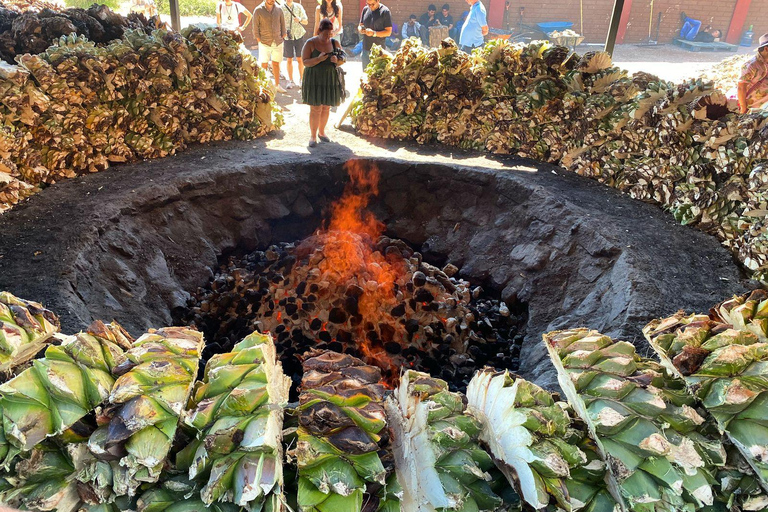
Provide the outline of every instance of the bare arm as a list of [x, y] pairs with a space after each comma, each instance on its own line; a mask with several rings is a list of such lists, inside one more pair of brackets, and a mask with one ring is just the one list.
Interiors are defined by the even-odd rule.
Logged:
[[737, 93], [740, 111], [742, 114], [748, 112], [747, 97], [747, 91], [748, 83], [743, 81], [739, 81], [737, 87]]
[[483, 36], [487, 35], [489, 31], [489, 29], [488, 25], [486, 25], [481, 27], [481, 31]]
[[302, 60], [305, 67], [312, 67], [329, 58], [328, 54], [324, 53], [320, 53], [318, 57], [311, 58], [312, 51], [314, 48], [314, 43], [309, 39], [305, 44], [302, 50]]
[[320, 23], [321, 15], [320, 7], [319, 4], [316, 8], [314, 26], [313, 33], [314, 37], [318, 35], [319, 21]]
[[252, 15], [248, 9], [243, 9], [243, 13], [246, 17], [245, 23], [240, 27], [240, 31], [242, 32], [249, 25], [252, 20], [253, 16]]
[[336, 31], [334, 31], [334, 35], [338, 35], [338, 34], [343, 28], [343, 7], [341, 3], [339, 3], [338, 19], [339, 23], [339, 29]]
[[300, 20], [298, 21], [303, 25], [308, 25], [308, 19], [307, 15], [306, 10], [305, 11], [302, 5], [302, 16]]
[[217, 5], [216, 16], [216, 21], [217, 25], [221, 26], [221, 11], [220, 4]]

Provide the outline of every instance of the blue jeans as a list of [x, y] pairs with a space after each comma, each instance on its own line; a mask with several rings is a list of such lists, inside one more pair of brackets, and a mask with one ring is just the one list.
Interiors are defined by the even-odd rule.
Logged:
[[693, 41], [696, 36], [701, 28], [702, 22], [688, 17], [687, 16], [680, 33], [680, 37], [684, 39], [689, 41]]

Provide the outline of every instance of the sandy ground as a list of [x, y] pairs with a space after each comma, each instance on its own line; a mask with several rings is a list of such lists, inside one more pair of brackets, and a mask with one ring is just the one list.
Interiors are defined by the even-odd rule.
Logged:
[[751, 48], [741, 47], [735, 52], [691, 52], [671, 44], [646, 47], [634, 45], [618, 45], [614, 53], [614, 61], [621, 67], [631, 72], [642, 71], [649, 72], [667, 80], [678, 81], [688, 78], [698, 76], [702, 70], [724, 59], [737, 54], [754, 53]]

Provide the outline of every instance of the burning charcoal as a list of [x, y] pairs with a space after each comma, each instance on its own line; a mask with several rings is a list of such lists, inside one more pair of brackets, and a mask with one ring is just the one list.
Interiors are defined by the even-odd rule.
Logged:
[[344, 308], [348, 314], [353, 316], [358, 314], [359, 310], [358, 303], [358, 299], [353, 296], [346, 296], [344, 303]]
[[424, 288], [420, 288], [415, 291], [414, 298], [417, 302], [428, 303], [432, 302], [434, 300], [434, 296], [431, 292]]
[[391, 341], [384, 344], [385, 350], [390, 354], [398, 354], [401, 352], [402, 348], [399, 343], [391, 342]]
[[348, 317], [344, 310], [340, 308], [333, 308], [329, 313], [329, 321], [338, 324], [342, 324], [346, 322]]
[[362, 296], [364, 292], [363, 288], [355, 284], [350, 284], [346, 289], [344, 294], [348, 297], [352, 297], [358, 300]]
[[[442, 270], [426, 262], [404, 242], [382, 236], [374, 246], [375, 236], [347, 231], [320, 230], [300, 243], [271, 245], [267, 251], [225, 259], [208, 286], [199, 290], [195, 300], [190, 302], [186, 318], [193, 319], [209, 341], [217, 343], [224, 349], [224, 340], [240, 339], [255, 329], [272, 332], [277, 338], [278, 351], [289, 374], [300, 376], [298, 355], [310, 349], [323, 348], [362, 357], [366, 363], [378, 365], [386, 376], [395, 377], [404, 367], [440, 373], [448, 380], [452, 389], [461, 388], [468, 379], [467, 370], [486, 365], [515, 370], [522, 338], [520, 327], [526, 322], [526, 314], [502, 316], [506, 304], [484, 297], [481, 289], [454, 277], [459, 269], [448, 264]], [[341, 253], [343, 261], [335, 259]]]

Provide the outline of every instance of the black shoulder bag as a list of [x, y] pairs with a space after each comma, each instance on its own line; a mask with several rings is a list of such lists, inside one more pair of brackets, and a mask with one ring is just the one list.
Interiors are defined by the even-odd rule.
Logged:
[[[346, 74], [342, 67], [338, 65], [335, 66], [337, 77], [338, 83], [340, 90], [340, 95], [343, 102], [349, 95], [346, 89], [345, 80], [345, 76]], [[340, 46], [336, 46], [337, 41], [334, 39], [332, 44], [334, 49], [333, 53], [337, 58], [341, 59], [346, 60], [346, 54]]]

